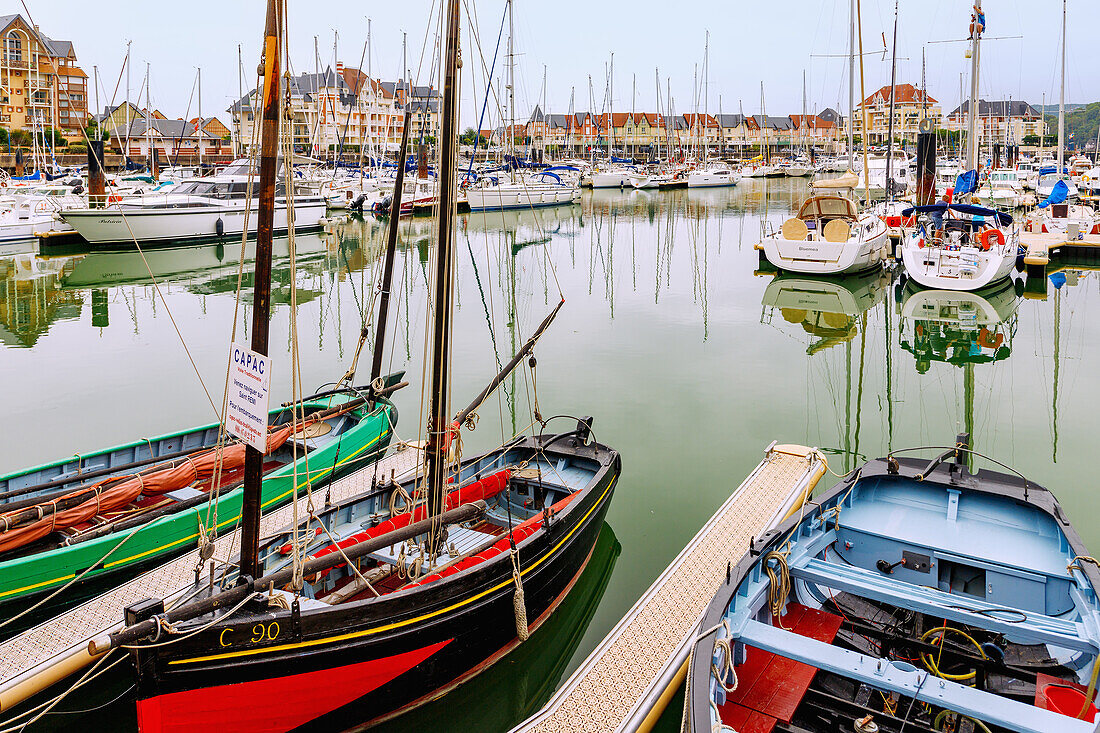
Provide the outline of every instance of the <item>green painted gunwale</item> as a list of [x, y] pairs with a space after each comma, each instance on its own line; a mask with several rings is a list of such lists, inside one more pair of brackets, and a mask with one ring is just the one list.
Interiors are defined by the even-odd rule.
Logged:
[[[89, 541], [0, 562], [0, 606], [38, 596], [62, 586], [93, 565], [100, 565], [85, 575], [77, 585], [114, 573], [122, 583], [127, 568], [134, 568], [181, 553], [196, 546], [201, 525], [216, 515], [210, 501], [189, 509], [160, 517], [140, 527], [127, 538], [124, 532], [112, 533]], [[380, 456], [390, 442], [397, 409], [389, 400], [379, 399], [369, 414], [361, 408], [350, 412], [360, 420], [334, 441], [309, 453], [311, 479], [314, 484], [322, 483]], [[297, 464], [299, 490], [306, 486], [305, 457], [270, 472], [264, 479], [261, 491], [262, 512], [266, 513], [288, 502], [294, 493], [294, 473]], [[216, 503], [217, 531], [219, 535], [232, 530], [240, 518], [243, 490], [237, 487], [222, 494]], [[342, 395], [304, 403], [306, 409], [336, 406], [350, 398]], [[151, 438], [154, 442], [218, 426], [213, 424]], [[85, 458], [148, 443], [144, 440], [87, 454]], [[60, 461], [22, 470], [17, 473], [27, 473], [70, 461], [69, 457]], [[277, 408], [270, 413], [273, 417], [283, 411]]]

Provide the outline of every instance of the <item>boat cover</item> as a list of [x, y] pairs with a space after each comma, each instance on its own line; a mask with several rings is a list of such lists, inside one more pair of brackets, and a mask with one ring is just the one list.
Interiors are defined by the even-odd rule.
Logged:
[[933, 204], [906, 208], [902, 212], [902, 217], [907, 217], [914, 213], [938, 213], [943, 214], [950, 210], [957, 213], [975, 216], [994, 217], [1001, 226], [1006, 226], [1012, 223], [1012, 216], [1006, 213], [974, 205], [964, 204]]

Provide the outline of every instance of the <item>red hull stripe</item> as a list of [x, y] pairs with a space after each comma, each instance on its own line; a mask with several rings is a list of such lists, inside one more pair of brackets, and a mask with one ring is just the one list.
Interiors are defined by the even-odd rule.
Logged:
[[235, 733], [272, 733], [293, 729], [341, 707], [391, 681], [414, 667], [450, 643], [452, 639], [398, 655], [340, 667], [281, 677], [172, 693], [137, 701], [138, 729], [143, 733], [190, 733], [194, 731], [219, 731], [229, 724]]

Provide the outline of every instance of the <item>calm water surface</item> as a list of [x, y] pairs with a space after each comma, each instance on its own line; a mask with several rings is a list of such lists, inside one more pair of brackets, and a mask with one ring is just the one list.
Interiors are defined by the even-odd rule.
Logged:
[[[580, 205], [532, 212], [460, 216], [454, 372], [455, 408], [481, 388], [564, 294], [567, 303], [537, 348], [537, 370], [520, 372], [480, 410], [481, 424], [466, 439], [466, 452], [487, 448], [530, 425], [535, 394], [543, 415], [593, 415], [597, 437], [622, 452], [624, 470], [592, 563], [557, 615], [514, 654], [462, 689], [387, 726], [387, 730], [505, 730], [538, 708], [616, 622], [758, 461], [771, 440], [820, 446], [838, 473], [896, 447], [950, 444], [957, 432], [971, 430], [975, 449], [1008, 463], [1056, 492], [1090, 548], [1100, 546], [1092, 455], [1097, 427], [1100, 290], [1098, 274], [1074, 268], [1052, 275], [1044, 297], [1019, 297], [1012, 287], [978, 297], [915, 292], [883, 274], [839, 280], [814, 280], [761, 273], [755, 248], [764, 218], [780, 224], [806, 194], [802, 181], [744, 181], [734, 189], [585, 193]], [[213, 411], [192, 365], [217, 403], [234, 316], [239, 244], [152, 250], [146, 259], [159, 285], [155, 287], [140, 255], [128, 252], [50, 257], [0, 254], [0, 373], [5, 409], [0, 472], [213, 420]], [[271, 332], [274, 399], [290, 398], [290, 284], [296, 281], [300, 357], [306, 390], [338, 379], [353, 360], [365, 310], [371, 311], [384, 230], [378, 222], [352, 219], [321, 235], [298, 237], [296, 270], [292, 274], [286, 241], [277, 242]], [[422, 362], [431, 220], [403, 223], [388, 361], [394, 369], [407, 369], [412, 386], [397, 395], [401, 438], [416, 439], [420, 433]], [[112, 672], [41, 720], [49, 728], [135, 725], [129, 676]], [[238, 340], [246, 335], [252, 312], [243, 304], [237, 315]], [[672, 709], [663, 722], [674, 729], [680, 711]], [[369, 341], [359, 371], [369, 373]]]

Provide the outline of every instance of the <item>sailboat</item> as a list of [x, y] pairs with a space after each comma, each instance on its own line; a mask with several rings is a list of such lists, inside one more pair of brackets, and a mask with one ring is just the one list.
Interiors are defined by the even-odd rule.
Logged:
[[[455, 166], [440, 165], [440, 200], [433, 274], [428, 442], [423, 451], [423, 469], [410, 492], [389, 480], [342, 504], [325, 506], [299, 524], [262, 540], [243, 532], [237, 584], [227, 587], [198, 582], [195, 600], [162, 614], [155, 600], [127, 610], [127, 627], [91, 643], [97, 651], [130, 646], [136, 670], [139, 726], [146, 731], [184, 730], [230, 724], [237, 731], [285, 731], [310, 724], [330, 730], [379, 722], [442, 695], [504, 657], [547, 619], [572, 587], [591, 555], [620, 470], [619, 454], [593, 440], [590, 417], [563, 433], [520, 436], [478, 457], [462, 458], [459, 430], [514, 367], [531, 356], [534, 344], [563, 304], [563, 300], [483, 392], [453, 419], [449, 418], [454, 211]], [[452, 161], [457, 149], [459, 0], [443, 0], [441, 16], [446, 17], [441, 160]], [[281, 18], [269, 0], [265, 48], [265, 141], [277, 131], [272, 101], [276, 99]]]
[[1067, 0], [1063, 0], [1062, 44], [1057, 166], [1053, 171], [1041, 168], [1035, 193], [1040, 200], [1037, 212], [1030, 217], [1029, 230], [1053, 233], [1071, 237], [1076, 234], [1100, 234], [1100, 214], [1091, 206], [1075, 202], [1079, 192], [1065, 165], [1065, 142], [1064, 138], [1065, 118], [1065, 83]]
[[[1010, 276], [1016, 261], [1019, 244], [1019, 231], [1008, 214], [964, 203], [926, 205], [907, 208], [902, 213], [903, 218], [917, 214], [916, 223], [904, 231], [899, 248], [907, 276], [925, 288], [970, 291], [982, 289]], [[954, 191], [955, 200], [976, 189], [978, 156], [978, 92], [981, 36], [985, 24], [976, 21], [972, 23], [970, 36], [971, 80], [969, 107], [969, 131], [967, 137], [967, 173], [960, 175]], [[976, 6], [981, 13], [979, 1]]]
[[708, 112], [708, 87], [707, 80], [709, 76], [709, 31], [707, 31], [703, 66], [704, 84], [704, 107], [702, 116], [695, 114], [694, 119], [697, 134], [701, 134], [703, 142], [703, 165], [687, 173], [687, 188], [693, 188], [734, 186], [741, 180], [740, 171], [727, 164], [709, 161], [710, 144], [709, 135], [713, 124], [717, 124]]
[[[579, 184], [571, 177], [564, 178], [557, 172], [543, 169], [518, 177], [514, 167], [516, 159], [513, 133], [506, 134], [508, 155], [513, 163], [508, 180], [502, 180], [495, 176], [483, 177], [464, 191], [471, 211], [487, 211], [572, 204], [580, 198]], [[509, 111], [512, 118], [508, 130], [515, 130], [515, 86], [513, 40], [513, 1], [508, 0], [506, 7], [509, 23], [508, 52], [508, 71], [509, 75], [508, 94]]]
[[[117, 584], [234, 527], [242, 515], [249, 453], [244, 442], [227, 435], [220, 422], [179, 430], [69, 457], [0, 475], [0, 608], [23, 612], [38, 602], [54, 610], [73, 605], [77, 600]], [[306, 477], [316, 487], [380, 456], [391, 441], [398, 414], [388, 395], [402, 385], [401, 374], [381, 375], [382, 336], [378, 336], [371, 383], [355, 387], [344, 379], [336, 387], [268, 411], [266, 450], [252, 475], [256, 513], [266, 513], [288, 502]], [[109, 278], [145, 277], [150, 273], [171, 274], [187, 256], [218, 260], [213, 249], [159, 250], [147, 260], [128, 255], [92, 254], [87, 276], [102, 284], [105, 268], [110, 270]], [[268, 276], [256, 279], [255, 298], [264, 298], [260, 312], [265, 331], [271, 302], [272, 227], [269, 219], [263, 249], [257, 250], [257, 271], [265, 260]], [[81, 276], [74, 267], [65, 280], [66, 287], [78, 286]]]
[[[875, 214], [860, 210], [853, 191], [860, 179], [850, 170], [854, 163], [854, 149], [851, 145], [851, 126], [849, 126], [849, 171], [839, 177], [815, 180], [810, 184], [814, 192], [801, 206], [795, 216], [784, 222], [780, 229], [767, 232], [759, 245], [768, 261], [780, 270], [817, 275], [834, 275], [852, 273], [883, 267], [889, 256], [888, 226]], [[856, 51], [854, 34], [857, 18], [854, 2], [851, 11], [849, 102], [854, 111], [854, 59]]]

